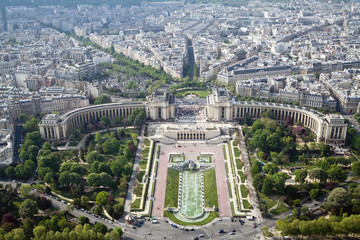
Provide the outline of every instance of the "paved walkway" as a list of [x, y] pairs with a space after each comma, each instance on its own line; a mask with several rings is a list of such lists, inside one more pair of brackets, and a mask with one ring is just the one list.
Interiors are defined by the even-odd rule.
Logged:
[[226, 176], [225, 163], [224, 159], [222, 146], [220, 147], [218, 146], [214, 147], [216, 146], [212, 147], [209, 148], [213, 149], [213, 150], [215, 157], [215, 170], [216, 174], [217, 192], [218, 196], [219, 214], [222, 217], [231, 217], [232, 215], [231, 209], [230, 205], [229, 192], [232, 189], [228, 189], [228, 185], [226, 181]]
[[255, 208], [250, 212], [255, 216], [256, 216], [260, 224], [263, 220], [260, 210], [260, 207], [257, 195], [257, 193], [252, 183], [252, 177], [250, 171], [251, 165], [250, 167], [250, 162], [247, 148], [245, 142], [241, 127], [239, 127], [239, 143], [240, 149], [242, 153], [241, 155], [241, 159], [244, 165], [244, 172], [246, 176], [247, 180], [249, 193], [248, 198], [253, 206]]
[[169, 151], [175, 146], [169, 146], [161, 145], [160, 148], [159, 158], [158, 169], [156, 180], [155, 191], [154, 198], [152, 215], [156, 217], [162, 217], [163, 215], [164, 209], [168, 206], [164, 206], [165, 204], [166, 184], [167, 174], [169, 159]]
[[133, 172], [131, 176], [131, 178], [128, 184], [129, 184], [129, 186], [127, 194], [125, 203], [123, 216], [126, 216], [130, 211], [132, 200], [133, 193], [135, 188], [134, 187], [134, 186], [137, 181], [137, 176], [140, 166], [139, 168], [139, 163], [141, 160], [141, 153], [142, 153], [140, 145], [141, 146], [142, 146], [144, 137], [144, 127], [142, 127], [140, 132], [140, 136], [138, 137], [139, 143], [138, 141], [138, 147], [136, 153], [134, 162], [133, 167]]

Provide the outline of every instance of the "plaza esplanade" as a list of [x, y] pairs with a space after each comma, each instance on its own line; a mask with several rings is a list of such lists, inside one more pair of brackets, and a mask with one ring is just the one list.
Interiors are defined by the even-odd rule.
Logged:
[[[207, 97], [206, 110], [206, 117], [208, 121], [214, 122], [225, 121], [230, 122], [249, 117], [256, 119], [260, 118], [262, 111], [269, 110], [273, 113], [275, 121], [284, 122], [287, 117], [291, 116], [295, 124], [300, 124], [312, 130], [316, 137], [317, 141], [332, 144], [341, 145], [345, 143], [347, 128], [344, 118], [339, 114], [333, 114], [325, 115], [312, 109], [291, 105], [275, 103], [246, 101], [235, 101], [226, 88], [213, 89], [213, 93]], [[60, 115], [56, 114], [48, 114], [44, 116], [39, 125], [42, 138], [49, 141], [61, 141], [67, 139], [72, 129], [78, 129], [88, 123], [96, 121], [103, 116], [105, 116], [112, 120], [116, 118], [124, 119], [130, 116], [132, 110], [140, 108], [144, 109], [148, 121], [164, 121], [173, 122], [175, 115], [175, 97], [164, 89], [158, 89], [151, 95], [147, 97], [147, 101], [141, 102], [122, 102], [97, 105], [93, 105], [73, 110]]]

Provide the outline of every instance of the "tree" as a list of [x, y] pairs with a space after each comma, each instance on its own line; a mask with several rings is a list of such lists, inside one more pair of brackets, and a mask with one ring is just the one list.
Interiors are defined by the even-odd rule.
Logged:
[[89, 223], [89, 219], [86, 217], [82, 215], [80, 216], [79, 216], [78, 220], [80, 224], [84, 225], [85, 223]]
[[331, 210], [334, 214], [341, 214], [343, 213], [343, 209], [349, 207], [351, 202], [350, 196], [345, 189], [341, 188], [335, 188], [329, 195], [326, 202], [327, 205]]
[[111, 187], [115, 184], [114, 183], [113, 179], [108, 173], [102, 172], [101, 174], [100, 172], [100, 177], [102, 186]]
[[343, 168], [337, 165], [331, 165], [330, 169], [326, 172], [328, 172], [328, 176], [332, 181], [337, 182], [342, 182], [346, 180], [347, 176], [347, 172], [342, 169]]
[[89, 198], [86, 196], [81, 196], [81, 202], [80, 203], [82, 207], [87, 208], [89, 204]]
[[99, 96], [95, 99], [94, 104], [101, 104], [110, 103], [112, 102], [110, 97], [105, 95], [101, 95]]
[[114, 176], [119, 177], [122, 175], [122, 171], [123, 169], [121, 164], [117, 162], [112, 162], [110, 166], [111, 171]]
[[99, 232], [103, 234], [105, 234], [107, 231], [107, 227], [103, 224], [98, 222], [98, 223], [95, 224], [93, 228], [93, 229], [95, 232]]
[[261, 117], [263, 118], [267, 118], [274, 119], [274, 115], [271, 109], [267, 109], [261, 112]]
[[15, 176], [18, 178], [24, 179], [28, 179], [32, 174], [32, 170], [34, 170], [28, 167], [23, 164], [18, 164], [15, 168]]
[[119, 151], [120, 143], [119, 141], [115, 139], [111, 139], [110, 141], [106, 141], [102, 144], [102, 148], [105, 154], [114, 154], [118, 152]]
[[104, 116], [103, 115], [100, 119], [100, 121], [106, 122], [105, 123], [106, 127], [110, 127], [111, 123], [110, 119], [108, 117]]
[[79, 129], [73, 129], [71, 132], [69, 137], [71, 141], [79, 141], [81, 137], [81, 133]]
[[263, 182], [262, 188], [261, 192], [265, 194], [265, 195], [269, 195], [271, 194], [274, 187], [274, 183], [273, 180], [267, 177], [266, 177]]
[[44, 210], [50, 208], [52, 205], [52, 201], [42, 196], [38, 198], [37, 201], [37, 202], [39, 209]]
[[330, 146], [326, 144], [322, 143], [319, 143], [318, 146], [321, 152], [321, 156], [328, 156], [330, 154], [331, 150]]
[[255, 132], [259, 129], [264, 129], [265, 127], [261, 120], [259, 119], [257, 120], [253, 123], [253, 124], [251, 128], [251, 133], [254, 134], [255, 134]]
[[61, 185], [68, 186], [70, 185], [70, 181], [69, 172], [67, 171], [63, 171], [65, 172], [60, 173], [59, 180], [59, 182]]
[[98, 193], [96, 197], [96, 204], [103, 205], [105, 205], [107, 202], [107, 200], [110, 194], [108, 192], [102, 191]]
[[26, 218], [21, 220], [21, 226], [24, 230], [28, 240], [29, 239], [32, 237], [33, 230], [35, 225], [35, 221], [33, 219], [29, 218]]
[[141, 126], [141, 125], [144, 121], [146, 117], [145, 110], [143, 109], [136, 109], [132, 110], [130, 115], [128, 119], [130, 124], [137, 126]]
[[23, 128], [27, 133], [31, 132], [38, 131], [38, 126], [39, 120], [35, 118], [31, 118], [30, 120], [26, 122], [23, 126]]
[[46, 227], [44, 226], [38, 226], [34, 228], [33, 233], [35, 237], [36, 240], [45, 239], [46, 234], [47, 230], [46, 232]]
[[21, 113], [19, 116], [19, 120], [21, 123], [25, 123], [28, 119], [28, 115], [24, 113]]
[[120, 239], [120, 236], [118, 232], [114, 230], [105, 234], [105, 239], [108, 240], [116, 240]]
[[297, 182], [301, 184], [303, 184], [305, 181], [308, 174], [308, 171], [305, 169], [299, 169], [294, 171], [295, 177], [295, 182]]
[[15, 176], [15, 171], [13, 166], [8, 166], [10, 167], [6, 168], [5, 172], [7, 177], [12, 178], [16, 177]]
[[263, 167], [263, 171], [268, 174], [272, 175], [278, 172], [279, 170], [279, 169], [275, 163], [268, 163]]
[[137, 88], [137, 84], [133, 81], [131, 80], [126, 87], [128, 89], [136, 89]]
[[95, 187], [101, 186], [101, 179], [99, 174], [95, 173], [90, 173], [87, 177], [87, 182], [90, 186]]
[[123, 235], [123, 232], [121, 228], [117, 227], [113, 230], [118, 232], [120, 237]]
[[296, 219], [294, 221], [290, 223], [285, 220], [278, 220], [276, 223], [278, 228], [282, 233], [284, 235], [291, 235], [296, 236], [300, 234], [299, 225], [300, 220]]
[[256, 174], [261, 172], [261, 163], [257, 161], [253, 163], [251, 167], [251, 171], [250, 169], [252, 175], [256, 175]]
[[320, 194], [320, 190], [318, 189], [314, 189], [310, 190], [309, 194], [312, 199], [316, 199]]
[[27, 150], [23, 149], [20, 149], [20, 151], [19, 155], [20, 159], [24, 160], [28, 159], [29, 155]]
[[25, 229], [20, 228], [16, 228], [12, 230], [10, 231], [12, 232], [7, 232], [9, 233], [5, 234], [4, 239], [25, 240], [26, 240], [26, 236], [24, 230]]
[[30, 199], [26, 199], [20, 206], [19, 211], [20, 216], [24, 218], [30, 217], [28, 218], [33, 218], [34, 215], [38, 213], [38, 208], [36, 202]]
[[41, 137], [41, 135], [39, 131], [35, 131], [31, 132], [28, 132], [25, 137], [25, 141], [27, 140], [31, 140], [33, 143], [35, 145], [39, 147], [40, 147], [43, 141]]
[[325, 183], [327, 179], [328, 175], [326, 171], [320, 168], [314, 168], [309, 171], [309, 176], [314, 179], [318, 179], [321, 181], [319, 182]]
[[360, 174], [360, 161], [357, 161], [353, 163], [351, 168], [353, 172], [356, 176], [359, 176]]
[[112, 217], [116, 219], [120, 218], [123, 213], [124, 209], [124, 206], [121, 204], [115, 204], [112, 209], [113, 209]]
[[30, 196], [30, 192], [32, 189], [32, 187], [28, 184], [22, 184], [20, 187], [20, 194], [22, 198], [29, 198]]
[[254, 175], [253, 180], [253, 186], [259, 191], [263, 190], [262, 189], [263, 182], [264, 180], [264, 176], [262, 174], [258, 173], [259, 174]]
[[86, 161], [90, 164], [94, 162], [94, 161], [98, 161], [100, 162], [104, 161], [104, 156], [100, 153], [97, 151], [93, 151], [91, 152], [85, 157]]
[[292, 117], [290, 116], [292, 115], [288, 115], [285, 120], [285, 125], [288, 126], [293, 126], [294, 125], [294, 121]]
[[16, 216], [12, 213], [7, 213], [3, 215], [1, 219], [1, 224], [8, 223], [13, 223], [16, 228], [17, 224], [17, 220]]

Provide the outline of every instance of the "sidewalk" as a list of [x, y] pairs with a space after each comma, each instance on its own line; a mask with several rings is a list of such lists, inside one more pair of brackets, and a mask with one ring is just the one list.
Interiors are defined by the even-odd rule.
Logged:
[[128, 184], [129, 186], [127, 194], [125, 203], [123, 216], [125, 216], [130, 213], [130, 211], [132, 200], [134, 189], [134, 184], [136, 183], [137, 179], [137, 175], [139, 171], [138, 169], [140, 168], [139, 164], [141, 160], [141, 154], [142, 152], [140, 147], [139, 146], [142, 146], [144, 137], [144, 129], [145, 131], [144, 125], [141, 129], [140, 134], [138, 138], [139, 142], [138, 141], [138, 148], [137, 148], [133, 166], [133, 172], [131, 176], [131, 178]]

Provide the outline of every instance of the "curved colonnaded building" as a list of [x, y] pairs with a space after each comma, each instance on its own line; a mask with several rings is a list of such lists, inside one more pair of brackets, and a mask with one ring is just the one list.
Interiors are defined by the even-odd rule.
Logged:
[[[214, 90], [212, 94], [207, 97], [206, 116], [208, 121], [216, 122], [223, 121], [229, 122], [238, 120], [248, 116], [254, 119], [260, 118], [263, 111], [270, 110], [273, 114], [276, 121], [283, 122], [290, 114], [295, 124], [300, 123], [312, 130], [316, 136], [318, 142], [324, 142], [328, 144], [339, 145], [344, 145], [347, 131], [347, 125], [343, 117], [338, 114], [333, 114], [325, 115], [312, 109], [291, 105], [263, 102], [238, 102], [233, 99], [226, 88], [220, 88]], [[102, 116], [106, 116], [112, 120], [116, 118], [124, 119], [130, 115], [132, 110], [140, 108], [145, 109], [146, 117], [151, 120], [156, 121], [160, 120], [167, 121], [172, 121], [175, 116], [175, 98], [165, 90], [159, 89], [147, 98], [147, 102], [136, 102], [114, 103], [95, 105], [77, 109], [68, 112], [61, 115], [53, 114], [48, 114], [44, 116], [39, 125], [42, 138], [48, 141], [61, 141], [67, 139], [72, 129], [79, 128], [85, 124], [90, 123], [101, 118]]]

